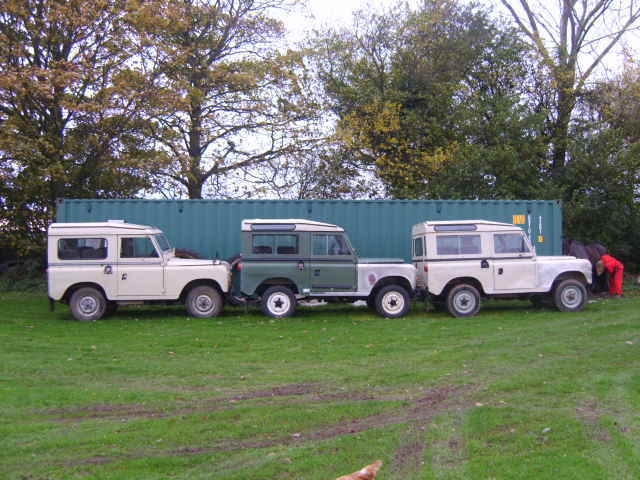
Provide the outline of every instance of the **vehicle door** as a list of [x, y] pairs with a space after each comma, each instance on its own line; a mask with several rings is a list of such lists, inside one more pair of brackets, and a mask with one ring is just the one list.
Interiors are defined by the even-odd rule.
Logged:
[[357, 275], [356, 256], [347, 239], [346, 235], [342, 233], [313, 233], [311, 241], [311, 257], [310, 261], [311, 281], [311, 292], [357, 291]]
[[494, 281], [494, 289], [497, 291], [524, 290], [536, 288], [536, 262], [531, 248], [523, 233], [519, 232], [512, 233], [494, 233], [493, 238], [494, 258], [492, 262]]
[[118, 298], [130, 297], [161, 298], [164, 292], [164, 270], [163, 259], [150, 236], [145, 235], [135, 236], [119, 236], [119, 253], [117, 279], [118, 287]]

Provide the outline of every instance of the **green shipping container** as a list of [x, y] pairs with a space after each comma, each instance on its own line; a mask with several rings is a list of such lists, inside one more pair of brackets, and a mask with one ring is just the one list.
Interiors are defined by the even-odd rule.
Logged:
[[529, 235], [539, 255], [560, 255], [562, 251], [562, 210], [560, 201], [478, 200], [291, 200], [153, 200], [137, 199], [115, 200], [87, 199], [60, 199], [57, 206], [57, 222], [92, 222], [120, 219], [133, 223], [157, 226], [167, 234], [174, 247], [191, 249], [209, 258], [227, 258], [240, 252], [241, 238], [240, 229], [242, 219], [265, 218], [301, 218], [337, 224], [345, 228], [360, 257], [401, 257], [411, 262], [411, 228], [414, 224], [428, 220], [451, 220], [482, 219], [519, 224]]

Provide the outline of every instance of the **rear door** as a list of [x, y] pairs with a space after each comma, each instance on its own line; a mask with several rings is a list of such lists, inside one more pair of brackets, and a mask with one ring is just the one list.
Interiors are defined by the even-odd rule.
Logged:
[[312, 233], [311, 238], [311, 256], [310, 260], [311, 282], [311, 291], [316, 293], [342, 291], [357, 291], [356, 257], [344, 233]]

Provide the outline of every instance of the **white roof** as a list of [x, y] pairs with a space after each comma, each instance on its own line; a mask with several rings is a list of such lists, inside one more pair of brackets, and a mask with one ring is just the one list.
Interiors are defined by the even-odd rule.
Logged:
[[[512, 224], [479, 219], [480, 220], [463, 220], [441, 221], [428, 221], [422, 222], [413, 226], [412, 231], [413, 235], [424, 233], [442, 233], [453, 232], [462, 233], [466, 232], [473, 233], [471, 232], [514, 231], [521, 231], [521, 228]], [[436, 227], [446, 227], [440, 230]], [[455, 228], [460, 225], [459, 229]]]
[[[345, 230], [337, 225], [304, 219], [246, 219], [242, 221], [242, 231], [279, 231], [331, 231], [342, 232]], [[273, 225], [273, 229], [268, 227]]]
[[84, 235], [82, 236], [101, 234], [121, 234], [125, 233], [134, 234], [156, 234], [161, 232], [157, 227], [128, 223], [121, 220], [110, 220], [106, 222], [88, 222], [66, 223], [53, 223], [49, 226], [48, 235]]

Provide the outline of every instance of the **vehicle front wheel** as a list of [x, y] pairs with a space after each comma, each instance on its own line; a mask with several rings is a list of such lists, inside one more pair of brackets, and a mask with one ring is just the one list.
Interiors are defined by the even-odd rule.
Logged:
[[294, 293], [288, 287], [282, 286], [275, 286], [267, 289], [262, 296], [262, 311], [267, 315], [276, 318], [282, 318], [292, 316], [295, 311], [296, 303], [296, 299]]
[[100, 319], [105, 314], [107, 302], [103, 294], [98, 289], [90, 287], [84, 287], [75, 291], [71, 297], [69, 305], [74, 318], [79, 321], [94, 321]]
[[403, 287], [396, 285], [389, 285], [380, 289], [375, 296], [375, 305], [377, 313], [380, 315], [387, 318], [398, 318], [404, 316], [408, 311], [410, 307], [410, 298], [408, 293]]
[[574, 312], [582, 310], [586, 302], [587, 296], [586, 289], [582, 283], [576, 280], [568, 279], [558, 284], [554, 291], [554, 301], [556, 308], [561, 311], [566, 312]]
[[455, 317], [465, 317], [474, 316], [480, 310], [480, 295], [478, 290], [474, 286], [467, 284], [459, 284], [451, 289], [448, 293], [446, 302], [449, 313]]
[[190, 290], [186, 298], [185, 304], [188, 314], [193, 317], [202, 318], [206, 318], [218, 316], [222, 312], [223, 302], [222, 297], [216, 289], [207, 285], [201, 285]]

